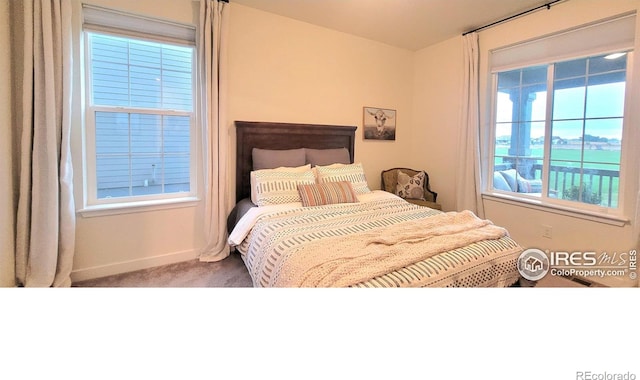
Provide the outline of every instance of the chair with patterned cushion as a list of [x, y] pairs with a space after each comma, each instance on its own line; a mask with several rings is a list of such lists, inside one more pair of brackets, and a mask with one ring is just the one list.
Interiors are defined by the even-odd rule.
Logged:
[[428, 174], [424, 171], [407, 168], [392, 168], [381, 172], [381, 186], [382, 190], [395, 194], [403, 198], [407, 201], [411, 203], [440, 210], [441, 206], [436, 202], [438, 194], [430, 189]]

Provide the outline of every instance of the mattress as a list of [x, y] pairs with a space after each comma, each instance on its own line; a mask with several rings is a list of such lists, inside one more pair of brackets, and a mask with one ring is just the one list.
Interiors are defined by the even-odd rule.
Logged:
[[295, 203], [251, 208], [239, 220], [229, 237], [229, 243], [239, 251], [256, 287], [501, 287], [513, 285], [520, 277], [516, 263], [522, 249], [509, 235], [507, 231], [468, 212], [448, 213], [411, 204], [392, 194], [381, 190], [357, 196], [361, 202], [310, 207], [303, 207], [301, 203]]

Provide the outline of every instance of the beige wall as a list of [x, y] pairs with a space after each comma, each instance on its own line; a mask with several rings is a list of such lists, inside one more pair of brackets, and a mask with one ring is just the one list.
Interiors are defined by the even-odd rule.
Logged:
[[[11, 103], [12, 91], [11, 54], [0, 54], [0, 61], [0, 101], [0, 176], [2, 183], [0, 187], [0, 287], [15, 286], [14, 259], [14, 206], [12, 156], [12, 107]], [[11, 46], [9, 2], [0, 0], [0, 46], [7, 47]]]
[[[413, 52], [284, 18], [232, 3], [230, 8], [229, 55], [228, 125], [230, 135], [229, 186], [230, 194], [234, 194], [235, 140], [234, 120], [271, 121], [350, 125], [358, 126], [356, 142], [356, 161], [363, 161], [370, 187], [380, 188], [380, 170], [394, 166], [411, 166], [414, 161], [409, 153], [413, 145], [412, 124]], [[79, 215], [77, 223], [76, 253], [72, 278], [78, 280], [111, 274], [195, 257], [202, 242], [200, 207], [85, 218]], [[195, 24], [197, 19], [197, 3], [190, 0], [167, 1], [161, 6], [154, 0], [132, 2], [124, 0], [93, 0], [92, 3]], [[363, 142], [362, 137], [362, 118], [363, 106], [385, 107], [397, 110], [397, 140], [393, 142]], [[77, 115], [74, 126], [74, 152], [76, 197], [81, 208], [82, 191], [81, 164], [82, 147], [81, 120]], [[77, 94], [75, 114], [80, 115], [81, 98]], [[80, 80], [80, 68], [76, 67], [76, 79]]]
[[422, 168], [428, 172], [432, 189], [438, 193], [438, 201], [445, 211], [455, 210], [455, 184], [459, 123], [461, 104], [462, 75], [463, 69], [462, 40], [460, 36], [415, 52], [415, 74], [413, 88], [414, 121], [413, 132], [415, 140], [412, 147], [412, 166]]
[[[232, 3], [229, 48], [229, 120], [270, 121], [350, 125], [357, 125], [356, 137], [355, 160], [363, 163], [370, 187], [380, 189], [380, 172], [387, 168], [411, 164], [415, 161], [408, 153], [413, 145], [412, 114], [413, 52], [281, 17]], [[381, 107], [397, 110], [397, 141], [362, 141], [362, 114], [364, 106]]]
[[[416, 134], [420, 134], [418, 141], [428, 147], [421, 156], [414, 146], [415, 159], [420, 160], [426, 168], [431, 163], [430, 173], [442, 203], [445, 209], [455, 209], [455, 192], [456, 156], [460, 99], [461, 67], [457, 62], [461, 62], [462, 40], [460, 36], [416, 52], [416, 75], [414, 107], [414, 115]], [[635, 246], [637, 240], [631, 225], [620, 227], [511, 205], [486, 199], [484, 203], [487, 218], [508, 228], [514, 238], [526, 248], [532, 247], [553, 250], [590, 250], [612, 252], [627, 252]], [[633, 0], [613, 0], [604, 2], [596, 0], [568, 1], [554, 7], [549, 11], [545, 10], [480, 32], [481, 65], [480, 70], [480, 88], [486, 90], [488, 81], [487, 64], [488, 50], [503, 46], [622, 13], [638, 9], [640, 2]], [[488, 113], [487, 90], [481, 93], [481, 108], [483, 125], [488, 124]], [[552, 226], [552, 239], [542, 238], [542, 224]], [[613, 285], [634, 285], [627, 277], [623, 282], [606, 278], [605, 283]], [[633, 205], [629, 203], [625, 213], [633, 218]], [[427, 139], [429, 135], [439, 136], [437, 141]], [[452, 84], [446, 86], [444, 78]], [[633, 91], [639, 91], [636, 84]], [[635, 183], [628, 188], [633, 190]]]

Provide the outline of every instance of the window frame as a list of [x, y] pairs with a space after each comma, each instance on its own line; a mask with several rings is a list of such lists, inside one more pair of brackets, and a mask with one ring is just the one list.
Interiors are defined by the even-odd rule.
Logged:
[[[199, 90], [197, 82], [198, 74], [197, 47], [194, 41], [185, 41], [165, 38], [159, 35], [132, 33], [118, 29], [110, 30], [105, 26], [98, 28], [83, 28], [82, 32], [84, 53], [81, 65], [84, 75], [83, 93], [84, 133], [83, 141], [85, 162], [83, 173], [84, 181], [84, 208], [79, 211], [85, 216], [109, 214], [116, 214], [122, 212], [146, 210], [150, 209], [194, 206], [199, 199], [198, 192], [198, 150], [197, 145], [199, 116], [197, 95]], [[151, 114], [161, 116], [188, 116], [190, 121], [189, 176], [190, 187], [188, 192], [163, 193], [144, 195], [132, 195], [124, 197], [98, 198], [96, 151], [96, 129], [95, 118], [96, 112], [107, 112], [135, 114]], [[191, 111], [124, 106], [106, 106], [93, 104], [92, 72], [91, 67], [91, 50], [89, 33], [163, 44], [192, 47], [192, 68], [191, 87], [193, 103]]]
[[[634, 48], [623, 49], [627, 54], [623, 124], [620, 164], [618, 206], [614, 208], [549, 197], [549, 173], [551, 162], [551, 135], [554, 92], [554, 87], [548, 87], [554, 83], [554, 64], [579, 59], [593, 57], [621, 51], [617, 50], [590, 51], [579, 55], [575, 55], [561, 59], [552, 59], [547, 62], [524, 63], [500, 70], [489, 71], [490, 94], [489, 101], [490, 113], [486, 145], [488, 156], [487, 164], [482, 166], [486, 176], [482, 190], [482, 197], [511, 204], [535, 208], [546, 211], [551, 210], [564, 215], [577, 216], [592, 220], [621, 226], [629, 222], [629, 218], [625, 216], [629, 204], [633, 203], [633, 195], [626, 195], [627, 181], [633, 182], [636, 177], [633, 173], [631, 160], [633, 140], [631, 130], [632, 126], [633, 112], [631, 105], [635, 86], [633, 77], [634, 59]], [[494, 189], [493, 176], [495, 169], [495, 161], [498, 82], [498, 74], [502, 72], [533, 67], [542, 65], [547, 66], [545, 125], [543, 164], [541, 176], [542, 182], [542, 192], [540, 196], [523, 193]]]

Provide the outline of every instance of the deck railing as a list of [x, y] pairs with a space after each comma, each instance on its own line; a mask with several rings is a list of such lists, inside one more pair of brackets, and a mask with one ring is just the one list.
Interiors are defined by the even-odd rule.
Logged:
[[[615, 170], [599, 169], [582, 169], [582, 181], [585, 185], [581, 185], [580, 180], [581, 168], [550, 165], [549, 170], [549, 192], [550, 196], [560, 198], [598, 204], [606, 207], [617, 207], [618, 203], [619, 171]], [[542, 179], [542, 164], [533, 164], [518, 168], [518, 172], [524, 179]], [[495, 164], [495, 170], [504, 170], [512, 168], [513, 164], [509, 163]], [[580, 194], [578, 199], [571, 197], [577, 194]]]

